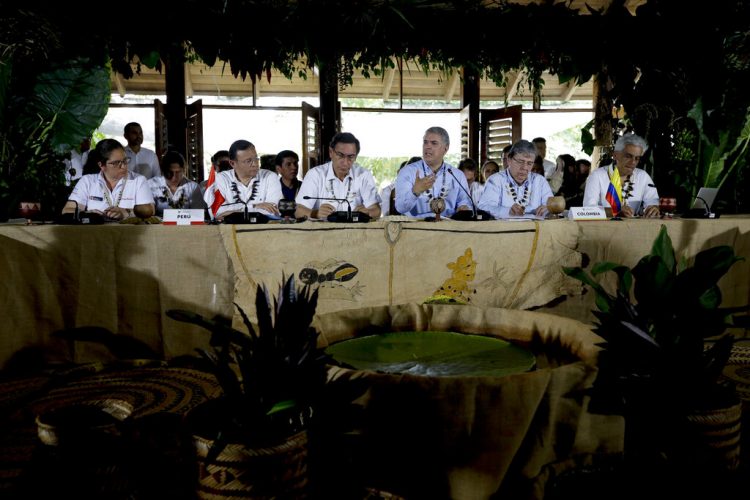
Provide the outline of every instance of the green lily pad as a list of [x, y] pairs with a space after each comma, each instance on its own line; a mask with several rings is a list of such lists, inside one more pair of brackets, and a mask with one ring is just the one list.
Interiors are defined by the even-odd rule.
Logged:
[[498, 338], [452, 332], [430, 331], [421, 332], [396, 332], [350, 339], [329, 346], [326, 351], [333, 359], [357, 369], [430, 376], [502, 376], [530, 371], [535, 365], [535, 356], [528, 350]]

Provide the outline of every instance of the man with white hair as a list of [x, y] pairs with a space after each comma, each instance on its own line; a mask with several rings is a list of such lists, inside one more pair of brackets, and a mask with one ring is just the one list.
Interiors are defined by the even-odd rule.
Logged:
[[586, 182], [583, 202], [583, 206], [598, 206], [611, 207], [614, 216], [629, 217], [641, 214], [645, 217], [659, 217], [659, 194], [650, 176], [644, 170], [636, 168], [648, 147], [646, 140], [635, 134], [626, 134], [618, 139], [615, 145], [613, 156], [614, 160], [612, 164], [598, 168], [590, 173]]

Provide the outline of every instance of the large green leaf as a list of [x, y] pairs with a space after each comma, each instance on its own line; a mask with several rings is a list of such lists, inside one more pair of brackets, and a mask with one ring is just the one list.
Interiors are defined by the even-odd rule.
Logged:
[[607, 261], [595, 264], [592, 268], [592, 275], [597, 275], [608, 271], [612, 271], [616, 273], [618, 277], [618, 287], [620, 291], [624, 296], [629, 297], [633, 281], [633, 276], [631, 270], [626, 266], [625, 266]]
[[96, 66], [83, 59], [75, 59], [59, 65], [37, 77], [33, 91], [27, 104], [27, 114], [23, 124], [30, 127], [41, 120], [45, 122], [55, 122], [51, 132], [51, 143], [56, 152], [64, 153], [79, 145], [82, 139], [89, 135], [100, 125], [108, 110], [110, 95], [109, 68]]
[[416, 375], [447, 376], [501, 376], [529, 371], [535, 366], [535, 357], [531, 352], [518, 346], [497, 338], [463, 334], [452, 332], [424, 331], [422, 332], [396, 332], [350, 339], [329, 346], [326, 351], [334, 359], [359, 369], [383, 371], [389, 373], [408, 373]]
[[652, 246], [651, 255], [660, 257], [663, 263], [670, 272], [674, 274], [676, 270], [676, 262], [673, 244], [667, 230], [666, 225], [661, 225], [659, 233]]
[[633, 268], [633, 274], [635, 278], [634, 296], [640, 308], [644, 310], [652, 311], [657, 308], [663, 307], [663, 302], [671, 299], [675, 281], [674, 273], [669, 269], [660, 256], [654, 255], [647, 255], [641, 259], [637, 265]]
[[584, 284], [588, 285], [593, 288], [596, 294], [596, 304], [599, 310], [606, 313], [611, 309], [614, 299], [601, 285], [590, 276], [580, 267], [563, 267], [563, 272], [567, 275], [582, 282]]

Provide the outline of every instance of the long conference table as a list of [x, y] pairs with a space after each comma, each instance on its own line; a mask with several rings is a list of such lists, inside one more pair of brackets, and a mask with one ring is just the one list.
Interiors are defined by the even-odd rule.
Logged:
[[0, 304], [0, 367], [23, 348], [48, 348], [49, 355], [62, 352], [80, 363], [108, 355], [98, 346], [67, 343], [51, 334], [56, 331], [79, 326], [98, 326], [139, 340], [167, 359], [194, 352], [195, 347], [207, 345], [208, 336], [201, 329], [169, 319], [164, 312], [170, 309], [188, 309], [208, 317], [220, 315], [237, 318], [235, 303], [253, 317], [257, 286], [264, 285], [274, 294], [284, 276], [294, 275], [298, 282], [319, 288], [318, 313], [425, 301], [428, 297], [443, 296], [484, 308], [539, 310], [590, 322], [594, 296], [561, 272], [562, 266], [574, 266], [608, 260], [632, 266], [649, 251], [662, 223], [666, 225], [678, 254], [689, 258], [705, 248], [729, 244], [744, 261], [737, 262], [720, 283], [726, 306], [750, 304], [750, 217], [727, 216], [714, 220], [656, 220], [590, 221], [550, 220], [540, 221], [434, 222], [383, 220], [362, 224], [337, 224], [309, 221], [297, 224], [174, 226], [146, 225], [59, 226], [55, 225], [0, 225]]

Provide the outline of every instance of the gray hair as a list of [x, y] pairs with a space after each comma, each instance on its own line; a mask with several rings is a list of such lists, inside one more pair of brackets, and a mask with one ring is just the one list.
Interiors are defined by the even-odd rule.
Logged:
[[616, 142], [614, 147], [614, 151], [623, 151], [627, 145], [631, 145], [642, 148], [642, 153], [646, 152], [648, 148], [647, 142], [641, 137], [635, 134], [631, 134], [622, 135]]
[[514, 158], [518, 154], [530, 154], [535, 157], [538, 155], [537, 150], [534, 144], [526, 140], [520, 140], [514, 144], [513, 144], [508, 154], [509, 158]]
[[435, 134], [439, 135], [446, 146], [450, 146], [450, 141], [448, 132], [443, 128], [438, 126], [434, 126], [429, 128], [425, 131], [425, 136], [428, 134]]

